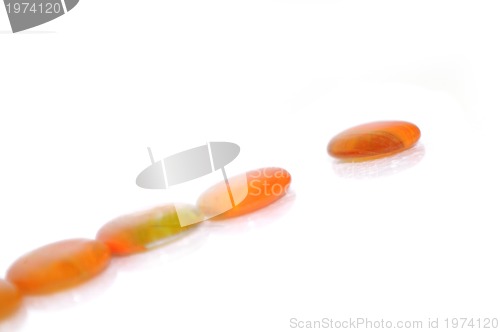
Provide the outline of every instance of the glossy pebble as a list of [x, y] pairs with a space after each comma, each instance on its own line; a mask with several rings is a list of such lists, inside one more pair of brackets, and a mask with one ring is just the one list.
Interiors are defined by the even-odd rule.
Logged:
[[126, 255], [145, 251], [163, 244], [170, 237], [190, 228], [190, 226], [182, 227], [179, 220], [179, 215], [184, 221], [192, 219], [192, 223], [203, 220], [202, 216], [196, 208], [188, 205], [181, 205], [177, 204], [158, 207], [138, 213], [122, 216], [115, 219], [104, 225], [99, 231], [96, 238], [107, 245], [112, 253], [119, 255]]
[[35, 250], [19, 258], [9, 269], [7, 273], [7, 280], [16, 285], [21, 292], [27, 294], [40, 294], [49, 293], [65, 289], [69, 287], [77, 285], [95, 276], [101, 272], [107, 267], [111, 256], [109, 250], [106, 245], [99, 241], [83, 239], [71, 239], [50, 244]]
[[332, 156], [340, 159], [352, 161], [360, 161], [373, 159], [388, 156], [405, 150], [410, 148], [416, 144], [420, 137], [420, 131], [418, 127], [412, 123], [401, 121], [383, 121], [364, 124], [345, 130], [333, 138], [328, 145], [328, 153]]
[[4, 319], [12, 314], [19, 308], [21, 301], [21, 297], [18, 291], [15, 287], [4, 280], [0, 279], [0, 320]]
[[[221, 182], [210, 188], [199, 197], [198, 206], [201, 212], [207, 216], [213, 216], [212, 220], [220, 220], [239, 216], [261, 209], [283, 197], [286, 193], [291, 182], [291, 176], [287, 171], [281, 168], [261, 168], [246, 173], [246, 181], [241, 182], [238, 186], [233, 185], [230, 189], [233, 197], [245, 197], [236, 206], [220, 214], [217, 212], [225, 210], [220, 206], [224, 204], [228, 193], [228, 188], [226, 182]], [[237, 183], [230, 178], [228, 183]], [[234, 178], [243, 176], [240, 175]]]

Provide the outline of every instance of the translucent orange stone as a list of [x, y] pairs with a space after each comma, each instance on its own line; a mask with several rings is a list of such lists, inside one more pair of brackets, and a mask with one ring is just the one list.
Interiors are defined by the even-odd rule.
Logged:
[[4, 319], [15, 312], [19, 307], [21, 302], [21, 298], [20, 294], [16, 288], [12, 285], [1, 279], [0, 280], [0, 320]]
[[145, 211], [116, 218], [103, 226], [99, 231], [96, 238], [107, 245], [112, 253], [119, 255], [131, 254], [145, 251], [162, 244], [171, 236], [179, 233], [190, 228], [190, 226], [186, 226], [182, 227], [179, 220], [179, 215], [185, 220], [190, 220], [196, 222], [204, 219], [196, 208], [188, 205], [180, 206], [177, 204], [158, 207]]
[[110, 253], [106, 245], [98, 241], [83, 239], [71, 239], [47, 245], [31, 252], [18, 259], [9, 269], [7, 273], [7, 279], [19, 289], [22, 293], [29, 294], [41, 294], [55, 292], [73, 286], [77, 285], [97, 275], [106, 268], [110, 260]]
[[415, 125], [411, 123], [402, 121], [384, 121], [380, 122], [375, 122], [361, 125], [345, 130], [333, 138], [329, 143], [327, 149], [330, 155], [337, 158], [352, 161], [361, 161], [383, 157], [403, 151], [415, 145], [419, 139], [421, 134], [419, 128]]
[[[204, 215], [209, 216], [216, 215], [211, 220], [220, 220], [240, 216], [260, 209], [276, 201], [285, 195], [291, 182], [291, 175], [285, 170], [281, 168], [262, 168], [245, 173], [247, 181], [230, 187], [233, 197], [242, 197], [242, 193], [247, 195], [237, 205], [223, 213], [219, 214], [217, 213], [224, 209], [220, 207], [225, 201], [228, 194], [228, 187], [225, 182], [221, 182], [210, 188], [200, 196], [197, 203], [200, 210]], [[238, 183], [230, 178], [228, 183]], [[234, 177], [237, 178], [243, 176], [241, 175]]]

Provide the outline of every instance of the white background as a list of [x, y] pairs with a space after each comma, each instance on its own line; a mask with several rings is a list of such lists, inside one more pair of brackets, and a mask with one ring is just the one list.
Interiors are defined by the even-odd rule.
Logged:
[[[232, 141], [242, 146], [240, 157], [226, 169], [230, 175], [266, 165], [288, 168], [293, 178], [292, 192], [285, 200], [258, 213], [226, 223], [202, 225], [173, 244], [146, 254], [113, 261], [108, 272], [84, 286], [49, 297], [29, 298], [17, 317], [0, 325], [0, 331], [289, 331], [291, 317], [303, 320], [365, 318], [376, 320], [422, 320], [451, 317], [498, 317], [500, 292], [498, 186], [498, 113], [500, 109], [500, 3], [496, 1], [416, 1], [238, 0], [169, 1], [85, 0], [63, 17], [23, 33], [11, 34], [5, 10], [0, 10], [0, 270], [5, 271], [18, 256], [47, 243], [73, 237], [93, 237], [101, 225], [112, 218], [165, 202], [165, 192], [136, 188], [135, 177], [149, 162], [146, 147], [151, 146], [157, 159], [211, 141]], [[388, 118], [415, 122], [422, 130], [422, 141], [414, 150], [394, 158], [361, 165], [337, 164], [326, 154], [326, 144], [333, 135], [353, 125]]]

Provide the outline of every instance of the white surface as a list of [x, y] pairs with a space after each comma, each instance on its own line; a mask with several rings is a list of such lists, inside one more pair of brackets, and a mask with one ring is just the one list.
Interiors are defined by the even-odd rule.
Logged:
[[[259, 1], [82, 1], [70, 14], [25, 33], [11, 35], [5, 11], [0, 11], [0, 67], [0, 127], [1, 271], [20, 255], [46, 243], [72, 237], [92, 237], [101, 225], [117, 215], [132, 212], [163, 202], [166, 194], [135, 187], [135, 177], [149, 162], [146, 146], [151, 146], [157, 159], [210, 141], [225, 140], [240, 144], [243, 152], [227, 172], [232, 174], [262, 166], [284, 166], [293, 176], [293, 194], [278, 205], [244, 219], [222, 224], [203, 225], [177, 242], [148, 254], [117, 260], [103, 276], [76, 290], [47, 298], [28, 299], [26, 308], [13, 320], [0, 325], [0, 331], [288, 331], [293, 317], [303, 320], [365, 318], [376, 320], [422, 320], [451, 317], [498, 317], [500, 295], [498, 185], [498, 118], [500, 82], [500, 50], [498, 40], [500, 3], [493, 1]], [[416, 122], [423, 132], [419, 148], [397, 159], [350, 168], [333, 162], [326, 153], [326, 143], [337, 132], [353, 125], [386, 118]]]

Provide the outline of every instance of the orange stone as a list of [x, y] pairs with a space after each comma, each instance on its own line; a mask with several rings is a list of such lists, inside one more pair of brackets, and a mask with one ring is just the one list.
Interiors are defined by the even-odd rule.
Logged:
[[391, 155], [408, 149], [415, 145], [421, 135], [418, 127], [412, 123], [401, 121], [383, 121], [381, 122], [375, 122], [361, 125], [345, 130], [333, 138], [329, 143], [327, 149], [330, 155], [337, 158], [350, 161], [361, 161], [379, 158]]
[[19, 307], [21, 302], [21, 298], [20, 294], [16, 288], [12, 285], [1, 279], [0, 280], [0, 320], [5, 319], [16, 311]]
[[180, 222], [180, 218], [189, 224], [198, 222], [204, 219], [196, 208], [188, 205], [177, 205], [167, 205], [150, 209], [142, 212], [119, 217], [105, 224], [99, 231], [96, 238], [107, 245], [113, 254], [120, 255], [132, 254], [145, 251], [158, 246], [164, 243], [172, 236], [190, 228], [190, 226], [182, 226]]
[[[224, 210], [222, 206], [226, 200], [228, 193], [228, 187], [226, 182], [219, 183], [205, 191], [199, 198], [197, 203], [200, 210], [205, 216], [214, 216], [210, 220], [221, 220], [239, 216], [250, 213], [265, 207], [281, 198], [286, 194], [291, 181], [291, 175], [285, 170], [281, 168], [263, 168], [246, 172], [246, 181], [241, 182], [237, 185], [230, 186], [231, 193], [233, 197], [244, 197], [238, 204], [230, 209], [220, 214], [218, 212]], [[227, 183], [238, 183], [230, 178]], [[234, 177], [237, 178], [243, 176], [241, 175]]]
[[19, 289], [23, 294], [42, 294], [49, 293], [65, 289], [79, 284], [90, 279], [100, 273], [108, 266], [111, 256], [108, 247], [101, 242], [93, 240], [81, 239], [71, 239], [47, 245], [31, 252], [18, 259], [9, 269], [7, 273], [7, 279]]

